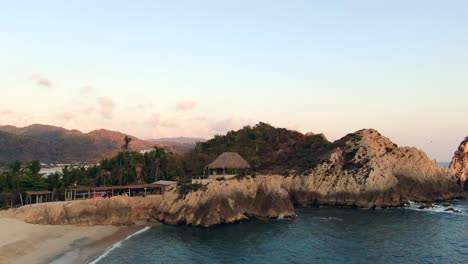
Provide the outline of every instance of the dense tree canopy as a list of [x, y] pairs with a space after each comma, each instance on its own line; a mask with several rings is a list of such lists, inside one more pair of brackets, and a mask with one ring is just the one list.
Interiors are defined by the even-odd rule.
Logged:
[[193, 152], [187, 155], [186, 160], [194, 174], [202, 174], [204, 166], [215, 159], [220, 154], [227, 151], [237, 152], [248, 161], [254, 170], [265, 172], [273, 172], [280, 173], [287, 169], [291, 169], [301, 171], [309, 169], [317, 165], [322, 158], [324, 154], [328, 152], [332, 145], [322, 134], [314, 135], [312, 134], [304, 135], [296, 131], [293, 131], [282, 128], [276, 128], [268, 124], [261, 122], [253, 127], [247, 126], [237, 131], [230, 131], [224, 136], [215, 136], [212, 140], [198, 143]]

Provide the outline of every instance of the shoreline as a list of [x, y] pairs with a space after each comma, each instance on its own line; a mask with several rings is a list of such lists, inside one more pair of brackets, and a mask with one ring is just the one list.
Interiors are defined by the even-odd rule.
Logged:
[[47, 225], [29, 224], [18, 219], [0, 216], [0, 252], [0, 264], [7, 263], [88, 263], [96, 259], [103, 254], [114, 245], [120, 241], [148, 226], [157, 226], [158, 224], [145, 221], [135, 221], [135, 224], [130, 226], [108, 226], [104, 225], [90, 226], [64, 225]]
[[140, 232], [146, 228], [150, 228], [159, 225], [159, 223], [152, 223], [144, 221], [135, 221], [135, 224], [130, 226], [121, 226], [117, 231], [110, 235], [88, 244], [67, 250], [56, 256], [50, 259], [50, 264], [58, 264], [65, 263], [70, 264], [89, 263], [93, 263], [97, 260], [102, 256], [111, 250], [115, 245]]

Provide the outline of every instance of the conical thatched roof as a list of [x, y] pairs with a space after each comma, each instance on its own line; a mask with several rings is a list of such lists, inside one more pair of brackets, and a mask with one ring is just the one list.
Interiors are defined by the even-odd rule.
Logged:
[[235, 152], [224, 152], [214, 161], [208, 165], [208, 169], [223, 169], [221, 168], [230, 169], [246, 169], [250, 168], [250, 164], [237, 153]]

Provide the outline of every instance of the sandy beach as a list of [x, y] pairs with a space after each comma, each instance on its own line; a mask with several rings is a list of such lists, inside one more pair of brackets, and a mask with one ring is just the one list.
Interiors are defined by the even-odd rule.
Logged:
[[118, 241], [143, 228], [143, 222], [133, 226], [124, 227], [112, 226], [83, 226], [61, 225], [41, 225], [29, 224], [17, 219], [0, 216], [0, 263], [86, 263], [95, 258]]

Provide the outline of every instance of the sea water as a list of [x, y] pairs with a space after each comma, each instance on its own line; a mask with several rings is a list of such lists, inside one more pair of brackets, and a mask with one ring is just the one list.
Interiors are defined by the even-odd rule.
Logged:
[[[158, 226], [120, 242], [118, 246], [101, 257], [97, 263], [468, 263], [468, 201], [452, 201], [450, 206], [439, 205], [432, 209], [418, 209], [419, 205], [414, 203], [406, 208], [378, 210], [369, 210], [333, 207], [322, 207], [298, 208], [296, 217], [289, 219], [262, 221], [255, 220], [206, 228], [183, 226]], [[445, 212], [449, 207], [456, 209], [459, 213]]]

